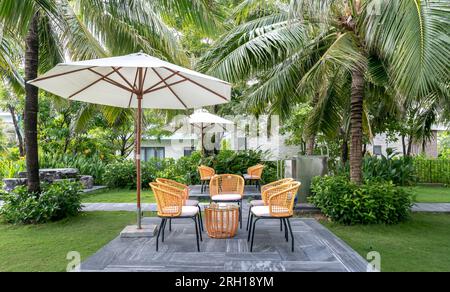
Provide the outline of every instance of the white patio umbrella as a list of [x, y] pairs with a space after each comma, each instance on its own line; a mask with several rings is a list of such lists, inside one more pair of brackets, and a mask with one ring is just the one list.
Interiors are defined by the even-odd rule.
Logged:
[[201, 132], [200, 137], [201, 143], [201, 147], [202, 153], [204, 150], [204, 130], [213, 125], [222, 125], [233, 124], [235, 123], [231, 121], [210, 113], [207, 110], [203, 109], [196, 109], [193, 114], [188, 117], [188, 123], [191, 124], [195, 127], [199, 128]]
[[49, 92], [67, 99], [117, 107], [137, 109], [136, 145], [137, 197], [138, 228], [141, 228], [141, 168], [140, 164], [142, 111], [143, 108], [165, 109], [184, 109], [225, 103], [230, 100], [231, 90], [231, 85], [227, 82], [175, 65], [142, 53], [124, 56], [60, 64], [30, 83]]

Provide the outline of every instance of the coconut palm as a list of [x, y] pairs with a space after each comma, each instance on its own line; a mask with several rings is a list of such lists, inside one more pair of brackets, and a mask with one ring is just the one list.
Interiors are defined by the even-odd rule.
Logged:
[[[245, 0], [239, 8], [248, 16], [248, 20], [232, 29], [218, 41], [214, 48], [200, 61], [199, 68], [207, 73], [234, 82], [257, 79], [258, 84], [248, 92], [247, 101], [250, 105], [262, 108], [269, 104], [283, 116], [287, 116], [293, 103], [309, 100], [319, 93], [317, 116], [326, 117], [315, 121], [322, 121], [322, 128], [332, 128], [335, 118], [343, 118], [338, 109], [342, 107], [338, 97], [346, 98], [349, 104], [350, 158], [350, 178], [357, 183], [362, 182], [362, 145], [364, 124], [368, 121], [366, 98], [369, 90], [374, 97], [383, 92], [393, 100], [399, 98], [410, 100], [423, 99], [438, 92], [444, 92], [439, 100], [448, 105], [448, 81], [450, 62], [447, 56], [450, 54], [448, 5], [445, 1], [389, 0], [305, 0], [273, 1]], [[273, 10], [268, 12], [262, 6], [270, 2]]]
[[[136, 0], [105, 0], [0, 0], [0, 27], [5, 35], [14, 36], [24, 53], [25, 81], [35, 79], [39, 73], [49, 70], [68, 55], [74, 60], [95, 58], [134, 52], [141, 50], [172, 62], [186, 64], [188, 60], [178, 44], [176, 34], [163, 22], [163, 17], [174, 13], [184, 21], [191, 21], [205, 28], [214, 27], [208, 22], [212, 17], [209, 9], [211, 1], [203, 0], [190, 1], [186, 0], [174, 1], [160, 0], [156, 1]], [[24, 119], [27, 175], [29, 192], [36, 193], [40, 192], [37, 134], [38, 88], [25, 83], [25, 102]], [[0, 61], [7, 60], [10, 56], [7, 50], [1, 49]], [[5, 70], [11, 74], [17, 71], [11, 63], [6, 62]]]

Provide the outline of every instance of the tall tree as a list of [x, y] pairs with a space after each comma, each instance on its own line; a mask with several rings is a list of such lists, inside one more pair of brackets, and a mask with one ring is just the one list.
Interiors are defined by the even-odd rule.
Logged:
[[[288, 115], [293, 103], [313, 98], [316, 92], [320, 92], [320, 100], [339, 100], [329, 98], [335, 86], [351, 89], [346, 97], [350, 102], [350, 175], [353, 182], [362, 182], [362, 132], [368, 120], [365, 97], [369, 82], [386, 90], [392, 98], [421, 99], [444, 90], [447, 94], [439, 95], [440, 102], [449, 105], [448, 95], [448, 74], [450, 49], [448, 23], [448, 3], [435, 0], [300, 0], [284, 1], [244, 0], [235, 15], [243, 15], [247, 17], [217, 41], [213, 49], [206, 53], [197, 67], [209, 74], [234, 82], [258, 80], [257, 84], [247, 92], [248, 104], [262, 108], [269, 106], [283, 115]], [[332, 122], [332, 115], [322, 119], [325, 127]], [[338, 109], [338, 103], [327, 103]], [[271, 4], [271, 12], [267, 10], [267, 3]], [[386, 82], [377, 84], [384, 77]], [[336, 110], [335, 115], [342, 116]]]
[[[22, 42], [25, 49], [25, 81], [37, 78], [38, 72], [49, 70], [68, 55], [75, 60], [96, 58], [142, 51], [176, 63], [187, 64], [187, 57], [180, 48], [176, 35], [164, 22], [163, 17], [172, 13], [176, 13], [185, 21], [189, 21], [201, 25], [205, 28], [211, 28], [209, 21], [212, 15], [210, 7], [212, 2], [207, 0], [181, 1], [169, 0], [160, 0], [156, 1], [136, 0], [131, 1], [113, 0], [106, 1], [100, 0], [0, 0], [0, 27], [10, 35], [18, 35], [17, 42]], [[39, 168], [37, 134], [38, 89], [26, 83], [25, 120], [25, 131], [26, 157], [29, 192], [39, 193]], [[7, 59], [9, 51], [2, 48], [0, 62]], [[17, 71], [12, 64], [8, 63], [10, 72]]]

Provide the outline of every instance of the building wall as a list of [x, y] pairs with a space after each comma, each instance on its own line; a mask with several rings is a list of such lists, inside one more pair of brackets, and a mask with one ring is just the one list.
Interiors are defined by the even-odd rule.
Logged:
[[[391, 148], [395, 152], [396, 152], [400, 155], [404, 155], [403, 150], [402, 142], [400, 136], [397, 137], [395, 141], [389, 141], [384, 133], [383, 134], [379, 134], [374, 137], [372, 143], [367, 145], [367, 151], [371, 154], [375, 154], [374, 146], [381, 146], [382, 155], [386, 155], [386, 149]], [[434, 130], [430, 141], [428, 141], [425, 147], [425, 155], [428, 157], [435, 158], [438, 156], [437, 137], [437, 132], [438, 131]], [[411, 149], [411, 155], [417, 155], [422, 153], [422, 145], [419, 143], [413, 143]], [[406, 137], [405, 142], [407, 148], [408, 143], [408, 139]]]
[[184, 156], [184, 151], [185, 147], [191, 147], [192, 143], [192, 140], [160, 140], [162, 141], [154, 140], [146, 140], [141, 142], [142, 148], [147, 147], [164, 147], [165, 151], [165, 158], [172, 158], [177, 159]]

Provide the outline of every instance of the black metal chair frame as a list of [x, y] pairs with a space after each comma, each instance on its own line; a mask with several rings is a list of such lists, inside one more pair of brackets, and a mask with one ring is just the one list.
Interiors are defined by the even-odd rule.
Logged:
[[169, 231], [171, 231], [171, 223], [172, 219], [185, 219], [189, 218], [193, 220], [195, 224], [196, 235], [197, 247], [198, 252], [200, 252], [200, 249], [199, 238], [201, 242], [202, 240], [202, 231], [200, 225], [200, 217], [198, 213], [196, 215], [192, 216], [167, 217], [158, 216], [161, 218], [161, 224], [160, 224], [156, 240], [156, 251], [158, 251], [159, 247], [159, 238], [162, 233], [162, 242], [164, 242], [164, 237], [165, 239], [164, 233], [167, 222], [168, 220], [169, 222]]
[[206, 180], [201, 180], [201, 193], [203, 194], [209, 186], [210, 179]]
[[[252, 252], [253, 248], [255, 230], [257, 221], [267, 219], [275, 219], [280, 220], [280, 231], [284, 230], [283, 229], [282, 226], [284, 223], [285, 237], [287, 243], [289, 241], [289, 237], [288, 232], [289, 231], [291, 238], [292, 252], [294, 252], [294, 238], [292, 228], [289, 219], [293, 216], [285, 217], [275, 217], [257, 216], [252, 213], [251, 212], [249, 220], [250, 224], [250, 229], [248, 232], [248, 237], [247, 241], [250, 241], [250, 237], [251, 239], [250, 252]], [[253, 221], [254, 216], [256, 219]]]

